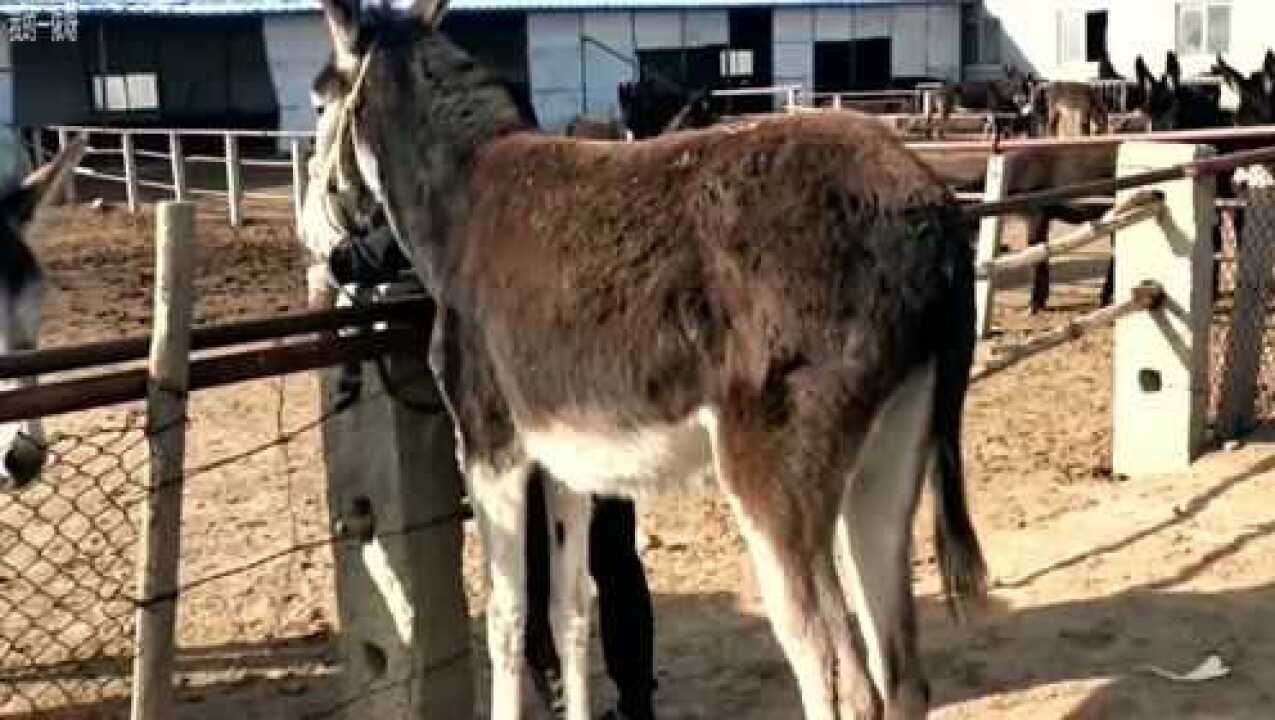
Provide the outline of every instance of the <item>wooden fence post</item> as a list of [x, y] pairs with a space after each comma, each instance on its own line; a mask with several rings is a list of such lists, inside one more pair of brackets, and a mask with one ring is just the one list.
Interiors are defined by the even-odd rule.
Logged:
[[[363, 364], [360, 400], [324, 424], [323, 436], [328, 478], [328, 504], [336, 532], [346, 539], [334, 548], [343, 661], [343, 697], [354, 698], [347, 717], [386, 720], [444, 720], [473, 717], [473, 684], [470, 664], [469, 623], [462, 580], [462, 481], [456, 465], [453, 428], [425, 362], [427, 337], [422, 333], [420, 350], [384, 357], [385, 377], [370, 363]], [[340, 367], [322, 372], [322, 398], [324, 413], [333, 408], [338, 396]], [[312, 268], [311, 298], [323, 298], [327, 293], [312, 284], [322, 275]]]
[[[63, 195], [65, 203], [69, 205], [74, 205], [77, 201], [77, 197], [75, 177], [75, 173], [73, 169], [64, 179], [64, 186]], [[70, 134], [68, 130], [60, 128], [57, 132], [59, 151], [64, 151], [70, 142]]]
[[[1003, 216], [998, 214], [985, 217], [980, 220], [976, 259], [976, 267], [980, 268], [976, 282], [976, 332], [980, 340], [989, 337], [994, 311], [995, 273], [988, 268], [990, 262], [994, 260], [999, 250], [1004, 222]], [[1009, 187], [1008, 157], [997, 152], [989, 157], [985, 179], [984, 200], [990, 202], [1004, 199]]]
[[136, 619], [136, 656], [134, 662], [131, 720], [167, 720], [176, 714], [173, 674], [175, 667], [175, 618], [181, 526], [186, 401], [189, 373], [190, 324], [193, 304], [195, 255], [194, 206], [188, 203], [163, 202], [157, 209], [155, 296], [153, 336], [149, 364], [147, 433], [150, 441], [150, 487], [142, 515], [138, 584], [139, 606]]
[[126, 131], [121, 134], [121, 147], [124, 165], [127, 205], [130, 213], [136, 213], [139, 205], [139, 190], [134, 141], [133, 135]]
[[290, 149], [292, 168], [292, 200], [297, 234], [298, 238], [302, 237], [303, 225], [303, 211], [308, 175], [306, 164], [306, 154], [303, 147], [301, 138], [293, 136], [290, 140]]
[[168, 138], [172, 180], [174, 191], [174, 199], [179, 202], [187, 200], [186, 168], [181, 137], [177, 132], [170, 132]]
[[[1204, 447], [1208, 391], [1209, 337], [1212, 314], [1212, 276], [1215, 179], [1210, 175], [1165, 182], [1145, 188], [1163, 192], [1164, 210], [1155, 221], [1145, 221], [1117, 231], [1114, 241], [1115, 261], [1114, 303], [1118, 305], [1129, 299], [1135, 286], [1147, 280], [1159, 283], [1165, 292], [1162, 309], [1130, 315], [1116, 322], [1114, 340], [1112, 417], [1113, 421], [1112, 458], [1114, 473], [1131, 476], [1183, 471]], [[1131, 141], [1120, 146], [1117, 172], [1122, 176], [1178, 165], [1214, 155], [1209, 146]], [[1117, 204], [1140, 190], [1132, 189], [1117, 194]]]
[[242, 185], [239, 155], [238, 138], [232, 133], [226, 133], [224, 137], [225, 145], [225, 162], [227, 186], [229, 222], [232, 227], [239, 227], [242, 223]]

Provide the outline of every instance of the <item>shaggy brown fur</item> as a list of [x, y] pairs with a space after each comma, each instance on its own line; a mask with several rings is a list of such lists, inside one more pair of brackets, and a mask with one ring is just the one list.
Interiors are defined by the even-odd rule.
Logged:
[[[308, 242], [322, 245], [332, 225], [318, 210], [344, 198], [375, 195], [438, 304], [430, 361], [456, 424], [458, 447], [495, 579], [488, 606], [494, 717], [517, 718], [525, 599], [525, 478], [537, 462], [576, 493], [635, 493], [657, 488], [671, 470], [693, 475], [708, 444], [755, 561], [762, 564], [772, 621], [801, 685], [803, 704], [813, 717], [923, 717], [929, 700], [918, 656], [907, 553], [926, 460], [936, 457], [938, 553], [949, 593], [977, 597], [984, 589], [985, 568], [964, 500], [959, 419], [973, 350], [972, 257], [949, 194], [933, 174], [876, 120], [856, 113], [773, 117], [634, 143], [584, 141], [522, 132], [510, 98], [475, 63], [424, 23], [398, 22], [368, 30], [350, 22], [358, 7], [328, 0], [339, 69], [367, 83], [349, 102], [354, 116], [347, 132], [324, 132], [321, 156], [350, 157], [345, 190], [315, 180], [306, 207]], [[570, 717], [587, 718], [587, 607], [575, 579], [583, 576], [579, 515], [564, 504], [560, 574], [553, 623], [564, 665]], [[859, 615], [870, 625], [873, 684], [849, 631], [847, 598], [832, 565], [835, 518], [844, 519], [843, 556], [860, 570], [844, 580], [859, 594]], [[617, 460], [579, 466], [581, 451]], [[878, 447], [864, 441], [881, 426], [889, 428]]]
[[[621, 365], [642, 358], [657, 361], [644, 371], [643, 407], [631, 421], [670, 420], [683, 415], [706, 394], [719, 395], [725, 388], [701, 372], [702, 360], [724, 361], [723, 320], [741, 335], [753, 328], [769, 339], [763, 347], [735, 337], [730, 374], [739, 373], [753, 389], [763, 389], [769, 373], [798, 358], [823, 355], [845, 338], [820, 337], [824, 347], [813, 347], [801, 328], [867, 310], [831, 297], [845, 279], [818, 280], [830, 268], [862, 265], [857, 236], [911, 206], [943, 204], [947, 194], [923, 164], [903, 154], [875, 121], [846, 113], [758, 121], [744, 125], [678, 134], [636, 144], [584, 144], [532, 134], [512, 135], [484, 147], [470, 182], [473, 209], [466, 242], [459, 245], [459, 286], [474, 292], [459, 304], [484, 306], [533, 326], [557, 328], [534, 347], [511, 348], [514, 361], [577, 369], [599, 344]], [[528, 390], [527, 412], [554, 412], [576, 398], [574, 371]], [[616, 387], [597, 403], [617, 402], [634, 378], [629, 370], [614, 367]], [[893, 276], [875, 279], [920, 293], [919, 279], [892, 267]], [[798, 293], [820, 313], [803, 321], [800, 307], [778, 307]], [[871, 253], [904, 251], [883, 239]], [[885, 273], [890, 262], [868, 263]], [[883, 351], [865, 347], [852, 354]]]

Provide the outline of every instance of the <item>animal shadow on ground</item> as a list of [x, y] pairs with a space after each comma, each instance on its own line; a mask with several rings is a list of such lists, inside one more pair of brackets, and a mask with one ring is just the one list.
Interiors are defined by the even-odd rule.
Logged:
[[[179, 648], [177, 653], [178, 683], [178, 710], [174, 720], [300, 720], [307, 717], [318, 717], [341, 702], [335, 641], [324, 637], [282, 639], [258, 643], [243, 643]], [[108, 658], [90, 662], [69, 663], [40, 669], [39, 678], [69, 687], [90, 688], [98, 683], [111, 687], [127, 687], [131, 670], [130, 658]], [[47, 720], [128, 720], [131, 705], [127, 697], [115, 697], [97, 702], [72, 705], [28, 714], [3, 715], [7, 717]], [[12, 680], [0, 674], [0, 683]]]
[[[1211, 483], [1207, 490], [1178, 505], [1163, 521], [1145, 525], [1132, 523], [1118, 541], [1089, 545], [1077, 542], [1077, 551], [1016, 578], [1000, 579], [988, 607], [964, 624], [952, 624], [942, 603], [934, 595], [917, 597], [922, 640], [935, 717], [1067, 718], [1073, 720], [1157, 718], [1267, 718], [1275, 704], [1275, 583], [1254, 584], [1235, 577], [1219, 591], [1193, 591], [1182, 587], [1205, 576], [1221, 561], [1234, 561], [1250, 544], [1275, 540], [1275, 521], [1234, 528], [1208, 542], [1212, 549], [1150, 582], [1107, 595], [1033, 603], [1006, 603], [1005, 596], [1030, 596], [1035, 583], [1058, 573], [1078, 574], [1077, 589], [1083, 586], [1086, 572], [1134, 546], [1192, 532], [1189, 523], [1215, 503], [1275, 469], [1275, 457]], [[740, 614], [733, 593], [662, 595], [655, 597], [660, 713], [663, 718], [800, 718], [800, 706], [794, 683], [764, 617]], [[1213, 652], [1233, 668], [1229, 677], [1202, 683], [1173, 683], [1145, 671], [1148, 664], [1179, 672], [1188, 671]], [[996, 546], [986, 548], [994, 570]], [[605, 677], [595, 671], [595, 682], [607, 685]]]

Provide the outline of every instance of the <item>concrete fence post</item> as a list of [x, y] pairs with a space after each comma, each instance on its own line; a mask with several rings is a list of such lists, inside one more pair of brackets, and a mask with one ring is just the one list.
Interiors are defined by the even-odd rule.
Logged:
[[[469, 622], [462, 580], [463, 483], [457, 467], [452, 426], [425, 362], [427, 335], [422, 330], [420, 351], [384, 357], [384, 377], [374, 363], [363, 364], [360, 400], [324, 424], [323, 438], [328, 478], [328, 502], [335, 532], [345, 539], [334, 549], [343, 662], [343, 697], [354, 699], [345, 717], [384, 720], [445, 720], [473, 716], [473, 684], [470, 665]], [[340, 367], [322, 372], [322, 403], [327, 413], [338, 400]], [[312, 271], [311, 298], [323, 298], [327, 293], [312, 284], [322, 273]], [[349, 304], [349, 296], [343, 293], [336, 304]], [[402, 292], [396, 287], [382, 294]]]
[[[995, 277], [992, 271], [980, 271], [976, 281], [976, 331], [978, 339], [986, 339], [991, 333], [994, 313]], [[980, 219], [976, 256], [977, 267], [986, 267], [998, 254], [1004, 226], [1004, 215], [996, 214]], [[1005, 199], [1009, 188], [1010, 174], [1008, 156], [996, 152], [988, 158], [984, 190], [984, 201], [993, 202]]]
[[[1211, 312], [1215, 181], [1211, 176], [1171, 181], [1150, 187], [1164, 192], [1164, 210], [1158, 217], [1118, 231], [1115, 236], [1115, 304], [1130, 299], [1133, 287], [1145, 280], [1158, 281], [1166, 293], [1162, 309], [1130, 315], [1116, 322], [1114, 339], [1113, 422], [1113, 472], [1130, 476], [1175, 472], [1186, 469], [1205, 445]], [[1123, 144], [1119, 151], [1118, 172], [1121, 176], [1159, 169], [1212, 156], [1214, 152], [1210, 146], [1141, 142]], [[1118, 203], [1140, 189], [1132, 189], [1116, 195]]]

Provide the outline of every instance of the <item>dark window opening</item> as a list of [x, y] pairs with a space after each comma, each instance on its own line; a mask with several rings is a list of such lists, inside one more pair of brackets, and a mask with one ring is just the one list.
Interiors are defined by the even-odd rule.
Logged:
[[891, 41], [887, 38], [873, 38], [864, 40], [817, 42], [815, 46], [814, 69], [815, 92], [834, 92], [888, 89], [891, 82]]
[[1086, 60], [1090, 62], [1099, 62], [1107, 55], [1107, 41], [1108, 11], [1093, 11], [1086, 13]]

